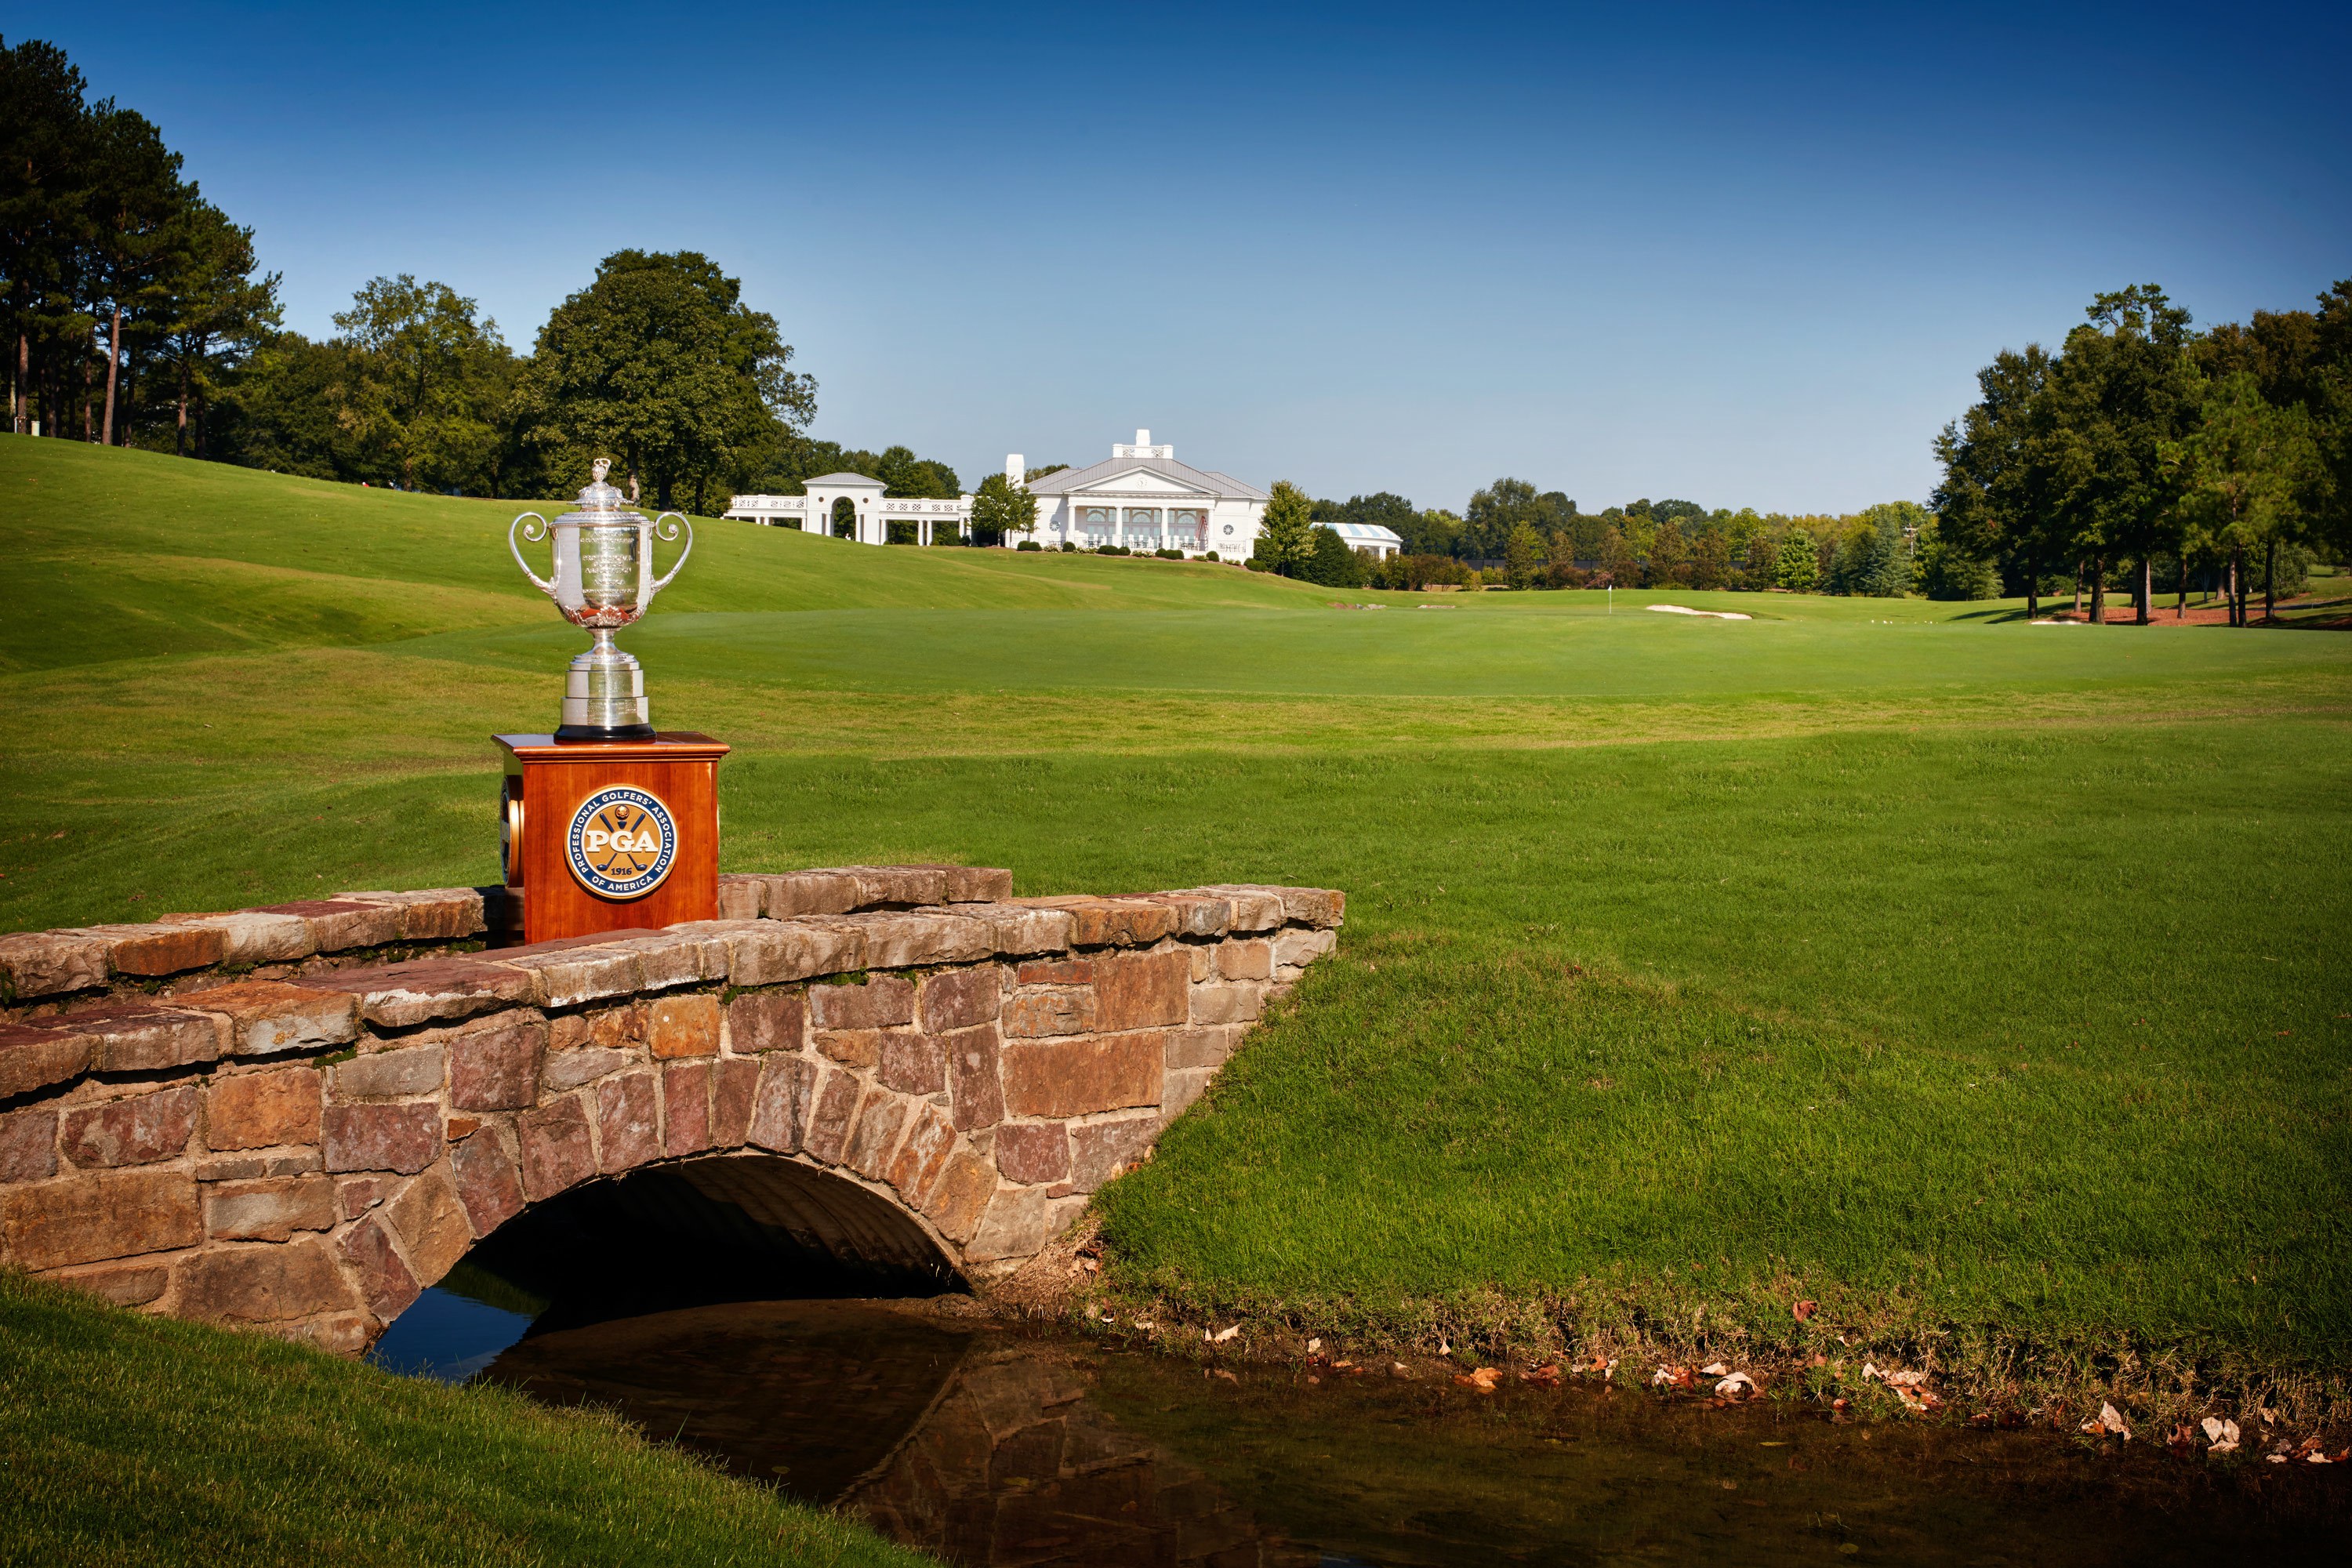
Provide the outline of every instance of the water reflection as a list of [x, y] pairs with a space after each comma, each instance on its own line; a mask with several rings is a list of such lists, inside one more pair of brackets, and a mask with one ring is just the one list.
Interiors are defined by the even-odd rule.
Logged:
[[486, 1374], [551, 1402], [612, 1404], [654, 1436], [699, 1449], [732, 1469], [862, 1517], [893, 1537], [961, 1564], [1437, 1564], [1703, 1562], [1997, 1564], [2285, 1561], [2325, 1542], [2318, 1527], [2346, 1492], [2332, 1471], [2212, 1474], [2158, 1451], [2098, 1452], [2052, 1436], [1831, 1425], [1807, 1413], [1661, 1405], [1643, 1393], [1517, 1389], [1487, 1398], [1448, 1385], [1339, 1380], [1309, 1386], [1298, 1373], [1236, 1368], [1230, 1377], [1157, 1356], [986, 1330], [869, 1302], [799, 1301], [709, 1306], [535, 1332], [499, 1354]]

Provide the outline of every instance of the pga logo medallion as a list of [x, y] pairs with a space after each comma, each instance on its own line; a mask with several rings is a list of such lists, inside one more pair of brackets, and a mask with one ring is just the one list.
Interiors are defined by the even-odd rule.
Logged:
[[566, 857], [574, 879], [591, 891], [608, 899], [630, 900], [650, 893], [663, 882], [673, 866], [677, 847], [676, 827], [667, 806], [655, 795], [634, 787], [614, 786], [595, 792], [581, 804], [571, 820], [566, 837]]

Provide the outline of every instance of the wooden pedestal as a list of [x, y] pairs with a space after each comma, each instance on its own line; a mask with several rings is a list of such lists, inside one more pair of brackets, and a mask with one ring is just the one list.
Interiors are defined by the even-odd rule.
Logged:
[[[530, 942], [716, 918], [719, 829], [715, 769], [730, 747], [700, 733], [675, 731], [644, 742], [557, 743], [550, 734], [496, 735], [506, 755], [502, 816], [506, 880], [511, 901], [522, 906], [521, 940]], [[657, 853], [655, 844], [665, 836], [660, 816], [636, 798], [650, 795], [667, 812], [669, 860], [658, 881], [635, 896], [611, 896], [590, 883], [616, 871], [619, 885]], [[614, 810], [632, 842], [644, 847], [613, 865], [581, 864], [611, 854]], [[573, 827], [584, 804], [613, 790], [604, 812], [583, 819], [582, 838], [593, 844], [593, 854], [576, 853]]]

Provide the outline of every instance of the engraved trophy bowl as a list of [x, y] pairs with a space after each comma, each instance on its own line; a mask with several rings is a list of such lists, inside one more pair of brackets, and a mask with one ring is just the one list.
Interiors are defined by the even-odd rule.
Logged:
[[[673, 580], [692, 549], [692, 526], [681, 513], [665, 512], [652, 521], [625, 506], [621, 490], [606, 482], [611, 460], [599, 458], [593, 466], [593, 481], [578, 494], [576, 509], [550, 522], [535, 511], [521, 513], [509, 527], [509, 549], [527, 577], [554, 602], [565, 618], [592, 635], [593, 646], [570, 662], [556, 741], [565, 742], [650, 740], [654, 737], [639, 661], [613, 644], [614, 633], [643, 616], [655, 596]], [[541, 578], [522, 556], [520, 542], [552, 539], [552, 577]], [[667, 574], [654, 576], [653, 542], [676, 542], [683, 533], [686, 545]]]

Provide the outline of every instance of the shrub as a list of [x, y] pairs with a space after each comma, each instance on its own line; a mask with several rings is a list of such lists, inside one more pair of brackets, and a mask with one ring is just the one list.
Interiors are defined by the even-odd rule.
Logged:
[[1244, 563], [1247, 570], [1254, 573], [1265, 573], [1273, 570], [1270, 566], [1254, 555]]
[[1204, 553], [1203, 559], [1210, 562], [1220, 562], [1219, 553], [1213, 549]]
[[1153, 552], [1155, 558], [1170, 560], [1180, 560], [1184, 559], [1182, 550], [1175, 548], [1160, 548]]
[[1024, 540], [1015, 547], [1017, 552], [1042, 552], [1043, 547], [1039, 542], [1033, 540]]
[[1124, 557], [1130, 554], [1129, 548], [1115, 544], [1105, 544], [1096, 548], [1092, 552], [1101, 555]]
[[1065, 541], [1059, 546], [1059, 550], [1063, 552], [1078, 552], [1079, 548], [1074, 542]]
[[1331, 528], [1318, 526], [1310, 530], [1310, 546], [1306, 560], [1299, 564], [1298, 575], [1321, 585], [1335, 587], [1359, 587], [1364, 584], [1365, 563]]

